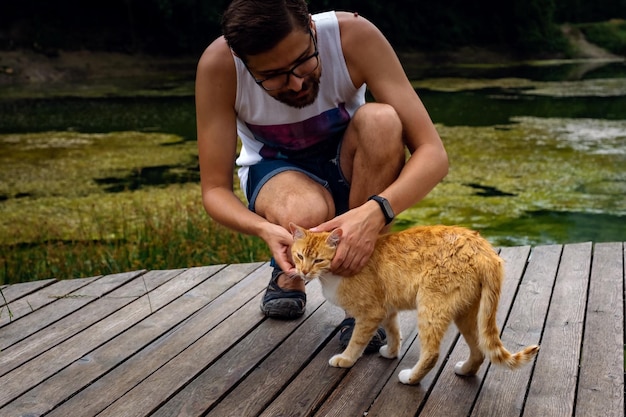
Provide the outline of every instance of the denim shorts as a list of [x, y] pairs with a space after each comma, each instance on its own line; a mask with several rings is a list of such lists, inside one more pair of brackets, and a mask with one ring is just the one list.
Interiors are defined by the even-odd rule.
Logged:
[[308, 151], [301, 152], [285, 159], [263, 159], [259, 162], [249, 167], [248, 178], [245, 191], [249, 203], [248, 207], [251, 211], [255, 211], [255, 201], [262, 186], [275, 175], [287, 171], [297, 171], [303, 173], [321, 185], [331, 193], [336, 209], [335, 216], [344, 213], [349, 209], [349, 199], [350, 185], [343, 175], [339, 162], [339, 156], [341, 148], [341, 140], [330, 140], [322, 146]]

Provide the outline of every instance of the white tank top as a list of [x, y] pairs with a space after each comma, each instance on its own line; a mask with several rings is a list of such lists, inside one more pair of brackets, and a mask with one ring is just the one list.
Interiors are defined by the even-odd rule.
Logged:
[[242, 189], [246, 189], [248, 167], [260, 161], [263, 157], [286, 158], [280, 151], [298, 151], [331, 139], [343, 133], [355, 111], [365, 103], [365, 85], [355, 89], [349, 74], [341, 46], [339, 26], [335, 11], [313, 15], [317, 31], [317, 41], [322, 72], [318, 97], [311, 105], [298, 109], [282, 103], [273, 98], [257, 85], [239, 58], [233, 55], [237, 72], [237, 92], [235, 106], [237, 117], [237, 130], [242, 143], [241, 153], [236, 162], [240, 168], [238, 172]]

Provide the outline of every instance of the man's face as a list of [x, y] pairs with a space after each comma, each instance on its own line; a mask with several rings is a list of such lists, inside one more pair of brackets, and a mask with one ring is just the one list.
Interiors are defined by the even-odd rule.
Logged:
[[304, 32], [300, 30], [294, 30], [273, 48], [266, 52], [248, 57], [246, 64], [249, 71], [256, 81], [270, 96], [283, 103], [296, 108], [302, 108], [314, 102], [318, 94], [321, 74], [321, 67], [313, 31]]

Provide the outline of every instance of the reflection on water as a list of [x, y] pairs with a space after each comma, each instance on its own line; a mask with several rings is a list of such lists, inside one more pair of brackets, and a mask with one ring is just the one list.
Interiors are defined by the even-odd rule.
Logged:
[[[615, 97], [557, 97], [528, 95], [518, 91], [495, 89], [491, 89], [456, 92], [443, 92], [417, 89], [420, 96], [427, 107], [434, 121], [449, 126], [486, 126], [501, 125], [510, 123], [513, 116], [528, 116], [558, 118], [583, 118], [615, 120], [626, 121], [626, 92], [623, 96]], [[626, 78], [622, 81], [626, 84]]]
[[[437, 126], [449, 152], [451, 166], [449, 175], [423, 202], [400, 215], [395, 228], [404, 228], [414, 224], [462, 224], [479, 230], [497, 245], [560, 243], [583, 241], [626, 241], [626, 65], [622, 62], [593, 62], [575, 64], [560, 62], [484, 68], [472, 67], [409, 69], [416, 88]], [[40, 90], [30, 99], [25, 91], [12, 96], [0, 95], [0, 135], [55, 131], [55, 137], [77, 133], [152, 132], [174, 134], [181, 140], [171, 142], [171, 147], [195, 140], [195, 112], [192, 87], [188, 80], [181, 82], [182, 88], [147, 91], [143, 85], [134, 96], [127, 88], [122, 95], [109, 92], [99, 97], [92, 92], [84, 97], [67, 97], [62, 94], [67, 88], [51, 89], [48, 96]], [[91, 180], [99, 186], [88, 192], [117, 192], [198, 180], [197, 164], [182, 157], [177, 150], [175, 160], [134, 167], [120, 175], [95, 177]], [[16, 189], [4, 194], [7, 200], [29, 195], [31, 191]], [[164, 147], [163, 141], [157, 137], [145, 147]], [[127, 136], [130, 141], [152, 138], [147, 135]], [[5, 163], [12, 161], [7, 147], [2, 150]], [[112, 159], [121, 157], [112, 151]], [[54, 160], [55, 153], [45, 156]]]

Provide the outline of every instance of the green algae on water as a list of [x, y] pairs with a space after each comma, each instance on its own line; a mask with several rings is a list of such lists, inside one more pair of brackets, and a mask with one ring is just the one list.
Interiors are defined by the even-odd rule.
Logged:
[[[593, 235], [596, 241], [611, 239], [626, 240], [626, 128], [625, 122], [588, 119], [568, 119], [525, 117], [516, 117], [511, 125], [484, 127], [455, 127], [437, 126], [449, 154], [450, 172], [446, 179], [432, 191], [422, 203], [402, 213], [397, 227], [406, 227], [413, 224], [460, 224], [481, 230], [497, 244], [553, 243], [558, 235], [567, 241], [586, 238], [568, 229], [584, 228], [583, 224], [560, 222], [550, 236], [545, 229], [553, 227], [545, 213], [558, 213], [551, 218], [554, 222], [568, 213], [576, 213], [578, 218], [589, 217], [589, 221], [597, 221], [602, 213], [604, 222], [595, 225], [596, 230], [606, 230], [605, 236], [600, 232]], [[531, 218], [524, 222], [526, 231], [511, 227], [517, 220]], [[484, 189], [498, 190], [492, 195], [485, 195]], [[569, 230], [556, 230], [560, 227]]]

